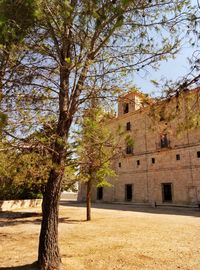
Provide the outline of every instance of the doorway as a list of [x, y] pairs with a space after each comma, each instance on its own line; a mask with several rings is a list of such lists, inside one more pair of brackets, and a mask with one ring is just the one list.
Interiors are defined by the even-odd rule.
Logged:
[[97, 200], [102, 200], [103, 198], [103, 187], [98, 187], [97, 190]]
[[126, 184], [125, 187], [125, 201], [132, 201], [133, 190], [132, 186], [134, 185], [130, 184]]
[[172, 183], [163, 183], [162, 186], [162, 192], [163, 202], [172, 202]]

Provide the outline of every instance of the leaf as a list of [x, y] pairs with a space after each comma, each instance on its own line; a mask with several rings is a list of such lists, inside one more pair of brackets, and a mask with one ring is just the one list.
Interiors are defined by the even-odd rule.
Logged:
[[71, 61], [70, 57], [66, 57], [65, 60], [69, 65]]
[[7, 115], [1, 112], [0, 115], [0, 128], [2, 128], [6, 126], [7, 125], [7, 121], [8, 117]]
[[159, 83], [155, 80], [151, 80], [151, 84], [152, 82], [155, 86], [159, 86]]

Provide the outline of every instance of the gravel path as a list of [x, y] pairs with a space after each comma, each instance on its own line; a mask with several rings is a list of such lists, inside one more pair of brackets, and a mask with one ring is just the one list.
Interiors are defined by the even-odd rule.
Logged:
[[[136, 208], [129, 205], [96, 205], [92, 210], [92, 215], [93, 219], [90, 223], [85, 221], [85, 208], [80, 205], [73, 205], [63, 202], [60, 208], [60, 216], [59, 235], [60, 249], [62, 257], [63, 269], [70, 270], [172, 270], [180, 269], [183, 270], [200, 270], [200, 212], [196, 210], [187, 210], [179, 209], [175, 210], [167, 209]], [[10, 212], [0, 213], [0, 270], [29, 270], [34, 269], [31, 265], [37, 258], [38, 240], [41, 216], [40, 209], [34, 209], [21, 209]]]

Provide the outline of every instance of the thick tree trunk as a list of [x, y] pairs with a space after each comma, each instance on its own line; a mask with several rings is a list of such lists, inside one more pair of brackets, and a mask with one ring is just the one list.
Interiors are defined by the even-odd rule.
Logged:
[[90, 221], [91, 219], [91, 192], [92, 182], [90, 179], [87, 183], [87, 189], [86, 204], [86, 213], [87, 211], [86, 215], [87, 221]]
[[52, 169], [50, 173], [49, 180], [47, 185], [43, 200], [42, 208], [43, 216], [41, 227], [40, 238], [39, 243], [38, 264], [40, 270], [56, 270], [60, 269], [61, 260], [60, 257], [58, 245], [58, 207], [61, 188], [61, 183], [63, 172]]
[[52, 159], [53, 166], [50, 172], [48, 181], [46, 185], [45, 192], [43, 199], [42, 208], [42, 213], [43, 215], [41, 227], [39, 243], [38, 260], [39, 270], [60, 270], [61, 261], [58, 244], [58, 218], [59, 202], [61, 190], [61, 186], [65, 165], [66, 154], [67, 152], [66, 146], [69, 129], [72, 122], [72, 118], [68, 119], [65, 114], [61, 111], [60, 115], [57, 128], [57, 138], [55, 142], [54, 153]]

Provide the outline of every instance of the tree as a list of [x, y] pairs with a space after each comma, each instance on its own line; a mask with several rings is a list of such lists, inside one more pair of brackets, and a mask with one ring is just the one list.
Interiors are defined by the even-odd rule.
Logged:
[[87, 221], [91, 220], [91, 195], [93, 186], [110, 186], [110, 183], [108, 181], [108, 177], [114, 176], [115, 174], [111, 167], [111, 163], [119, 152], [118, 142], [114, 138], [114, 134], [106, 126], [108, 121], [112, 118], [110, 114], [104, 112], [100, 106], [95, 103], [93, 99], [92, 99], [90, 108], [86, 109], [82, 121], [81, 130], [78, 134], [79, 139], [78, 140], [78, 152], [80, 167], [80, 172], [79, 177], [80, 181], [85, 182], [87, 187], [86, 196], [86, 207], [87, 211], [86, 216]]
[[[26, 199], [33, 198], [38, 196], [41, 198], [44, 192], [44, 188], [48, 178], [49, 171], [51, 167], [51, 160], [48, 149], [51, 147], [52, 134], [55, 127], [54, 121], [46, 121], [41, 129], [31, 134], [26, 138], [17, 143], [15, 138], [8, 140], [6, 138], [2, 138], [0, 145], [0, 154], [1, 158], [0, 163], [0, 169], [1, 195], [1, 199]], [[1, 121], [1, 129], [7, 124]]]
[[23, 44], [24, 39], [29, 31], [30, 28], [34, 26], [35, 18], [35, 1], [27, 0], [17, 1], [5, 0], [1, 0], [0, 3], [0, 90], [2, 95], [2, 88], [6, 78], [7, 73], [9, 68], [12, 69], [12, 73], [16, 69], [19, 55], [18, 52], [19, 46]]
[[[11, 147], [11, 143], [10, 141], [6, 147], [5, 143], [1, 144], [0, 155], [0, 200], [8, 200], [27, 199], [42, 198], [44, 191], [45, 186], [48, 178], [49, 172], [51, 168], [51, 161], [50, 157], [46, 151], [40, 147], [31, 149], [29, 148], [22, 148], [20, 151], [18, 147]], [[75, 171], [74, 169], [74, 165], [67, 162], [65, 169], [62, 186], [62, 190], [67, 190], [74, 187], [73, 186], [78, 179], [74, 176]]]
[[[31, 134], [21, 142], [17, 144], [15, 139], [10, 140], [8, 141], [4, 138], [0, 144], [0, 193], [0, 199], [4, 200], [13, 199], [29, 199], [39, 197], [41, 198], [44, 192], [44, 188], [46, 184], [50, 170], [52, 166], [50, 153], [53, 137], [55, 130], [55, 121], [52, 119], [47, 119], [46, 121], [40, 129]], [[77, 180], [74, 176], [75, 170], [75, 164], [71, 162], [71, 154], [67, 157], [62, 186], [62, 190], [66, 190], [72, 187]], [[5, 124], [1, 123], [2, 127]]]
[[5, 151], [0, 153], [1, 160], [0, 163], [0, 175], [1, 173], [0, 182], [0, 199], [3, 200], [23, 199], [42, 198], [42, 195], [47, 178], [48, 175], [49, 161], [48, 159], [38, 153], [21, 153], [16, 151], [12, 149], [8, 151], [10, 152]]
[[[58, 206], [65, 166], [65, 162], [69, 151], [68, 146], [68, 141], [70, 129], [73, 122], [84, 102], [90, 98], [92, 92], [97, 91], [95, 85], [102, 89], [96, 94], [103, 98], [114, 95], [119, 85], [119, 78], [150, 65], [156, 67], [156, 63], [171, 56], [175, 55], [180, 44], [179, 28], [185, 21], [189, 21], [189, 17], [192, 12], [189, 1], [156, 1], [118, 0], [112, 1], [108, 0], [96, 1], [86, 0], [82, 1], [76, 0], [37, 0], [37, 21], [24, 40], [23, 48], [19, 53], [23, 52], [23, 57], [19, 57], [17, 51], [17, 69], [5, 70], [3, 87], [2, 102], [5, 109], [9, 115], [6, 126], [2, 130], [3, 134], [22, 140], [32, 130], [38, 129], [41, 124], [41, 120], [53, 115], [57, 117], [56, 131], [53, 136], [54, 140], [49, 151], [51, 155], [52, 163], [46, 187], [42, 206], [43, 216], [40, 235], [38, 263], [41, 270], [60, 269], [60, 257], [58, 245]], [[156, 35], [160, 38], [152, 39]]]
[[[14, 1], [10, 0], [0, 0], [0, 136], [5, 135], [5, 131], [2, 135], [2, 129], [6, 127], [8, 123], [8, 115], [11, 110], [12, 105], [7, 105], [7, 100], [10, 99], [10, 95], [8, 93], [7, 83], [15, 77], [16, 73], [20, 72], [19, 64], [26, 55], [24, 48], [24, 41], [28, 34], [30, 30], [34, 27], [36, 18], [36, 13], [35, 15], [36, 8], [35, 1], [29, 0]], [[14, 87], [11, 85], [8, 87]]]

